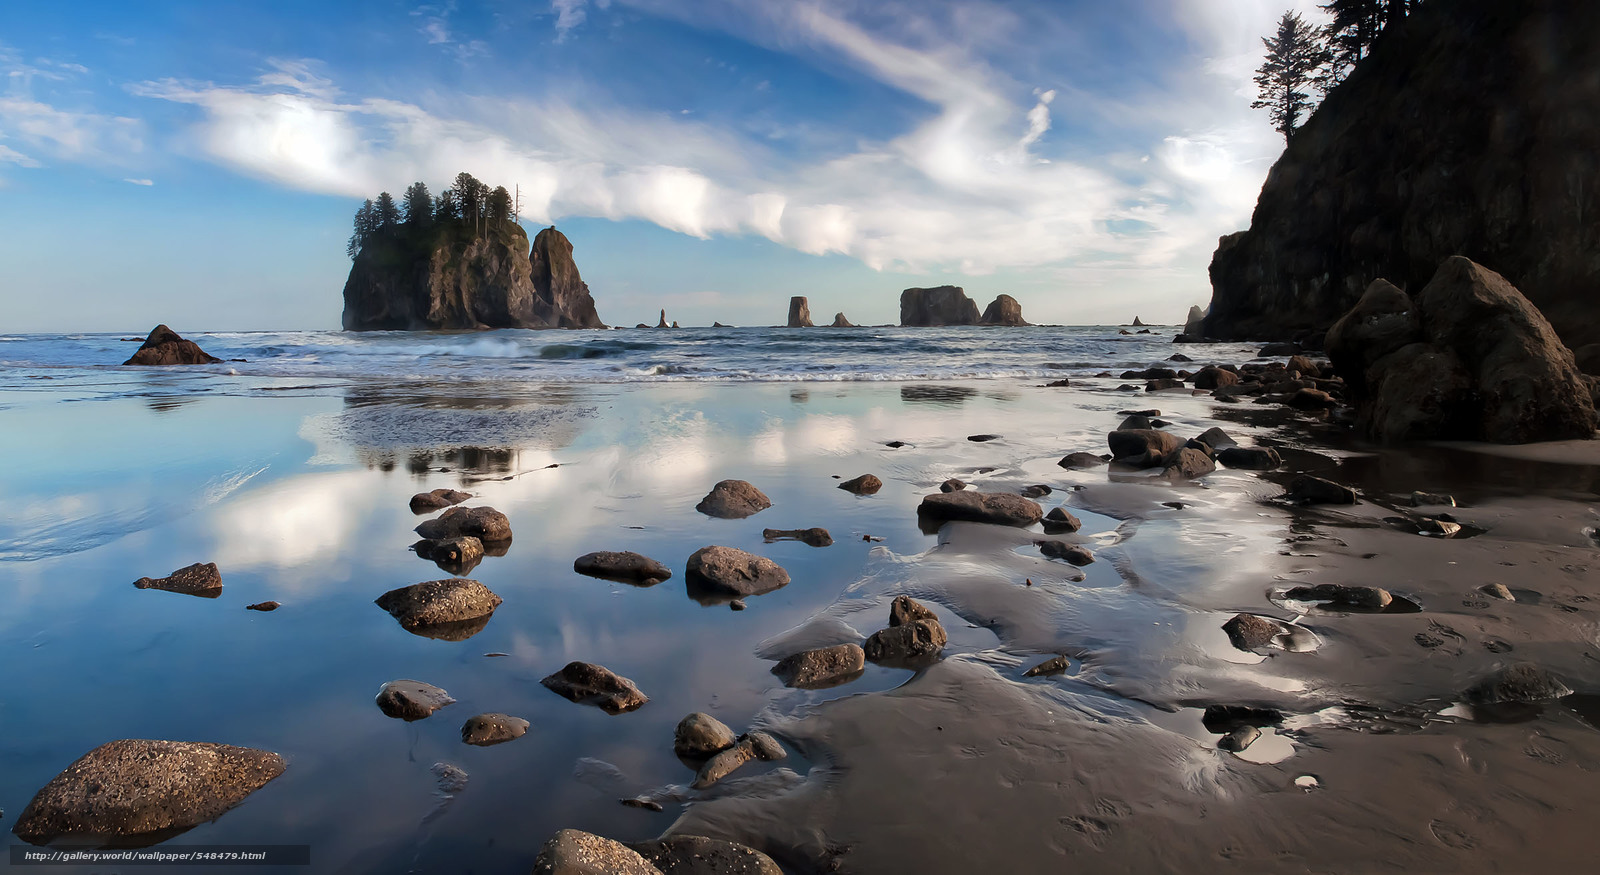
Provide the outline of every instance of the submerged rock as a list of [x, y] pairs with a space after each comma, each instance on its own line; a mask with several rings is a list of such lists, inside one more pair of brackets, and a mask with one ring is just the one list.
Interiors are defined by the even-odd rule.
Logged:
[[[429, 627], [445, 627], [440, 632], [448, 632], [451, 625], [482, 619], [484, 624], [503, 600], [475, 579], [451, 579], [425, 582], [389, 591], [376, 599], [375, 603], [393, 616], [409, 631], [427, 635]], [[467, 637], [481, 629], [483, 624], [479, 624]], [[446, 635], [447, 640], [460, 640]]]
[[77, 836], [97, 842], [116, 839], [116, 844], [139, 846], [159, 842], [205, 822], [214, 820], [285, 771], [286, 761], [278, 754], [262, 750], [211, 743], [125, 739], [105, 743], [76, 760], [39, 790], [20, 815], [12, 831], [26, 842], [39, 845]]
[[1071, 659], [1063, 655], [1059, 655], [1046, 660], [1034, 666], [1023, 673], [1023, 677], [1038, 677], [1063, 672], [1071, 667]]
[[1464, 692], [1464, 698], [1469, 704], [1482, 705], [1509, 703], [1527, 703], [1558, 699], [1574, 693], [1561, 680], [1546, 670], [1530, 663], [1520, 663], [1500, 670], [1476, 683]]
[[1209, 732], [1220, 734], [1225, 734], [1240, 726], [1264, 726], [1280, 724], [1284, 718], [1283, 713], [1277, 709], [1238, 705], [1210, 705], [1205, 708], [1202, 718], [1202, 723]]
[[660, 871], [636, 852], [617, 842], [602, 837], [572, 829], [564, 829], [557, 832], [541, 849], [533, 865], [532, 875], [661, 875]]
[[281, 607], [280, 602], [268, 600], [263, 602], [247, 605], [245, 609], [260, 612], [271, 612]]
[[1218, 747], [1223, 750], [1236, 753], [1244, 751], [1262, 735], [1260, 729], [1252, 725], [1242, 725], [1236, 727], [1227, 733], [1218, 743]]
[[1393, 600], [1391, 593], [1381, 588], [1355, 585], [1318, 584], [1311, 586], [1297, 586], [1284, 591], [1282, 597], [1289, 600], [1323, 602], [1332, 607], [1343, 607], [1367, 610], [1380, 610], [1388, 606]]
[[633, 843], [628, 846], [638, 852], [664, 875], [783, 875], [782, 871], [768, 856], [742, 844], [692, 835], [670, 835], [660, 839]]
[[825, 547], [833, 544], [833, 540], [827, 529], [817, 527], [806, 529], [787, 530], [771, 529], [763, 529], [763, 539], [768, 542], [780, 540], [797, 540], [814, 547]]
[[467, 536], [474, 537], [485, 543], [509, 541], [513, 536], [508, 518], [502, 513], [490, 507], [476, 507], [470, 508], [452, 507], [437, 518], [425, 521], [415, 528], [416, 533], [426, 539], [446, 539]]
[[1272, 470], [1282, 465], [1282, 459], [1275, 449], [1268, 447], [1245, 447], [1231, 446], [1220, 449], [1216, 456], [1217, 461], [1229, 468], [1248, 470]]
[[1067, 455], [1058, 462], [1058, 466], [1069, 469], [1088, 469], [1107, 465], [1107, 460], [1097, 455], [1085, 452], [1075, 452]]
[[600, 551], [585, 554], [574, 561], [574, 572], [588, 576], [644, 585], [653, 585], [671, 578], [673, 572], [657, 560], [629, 551], [616, 552]]
[[165, 324], [159, 324], [152, 330], [140, 348], [125, 362], [124, 366], [163, 366], [219, 363], [223, 361], [206, 353], [194, 342], [182, 338]]
[[709, 546], [700, 549], [689, 557], [686, 568], [686, 577], [691, 584], [714, 593], [740, 597], [764, 594], [785, 586], [791, 581], [788, 573], [772, 560], [733, 548], [718, 546]]
[[861, 675], [865, 666], [865, 653], [858, 644], [847, 643], [834, 646], [796, 653], [782, 659], [770, 670], [787, 686], [800, 689], [820, 689], [834, 687], [853, 680]]
[[969, 521], [1015, 526], [1027, 526], [1042, 520], [1043, 511], [1039, 504], [1021, 496], [1003, 493], [985, 493], [963, 490], [955, 492], [935, 494], [924, 497], [918, 508], [919, 517], [940, 521]]
[[385, 682], [376, 697], [376, 704], [386, 716], [410, 722], [426, 718], [439, 709], [456, 702], [444, 689], [423, 682], [407, 679]]
[[1415, 491], [1410, 494], [1409, 502], [1413, 507], [1434, 506], [1445, 506], [1454, 507], [1458, 505], [1452, 495]]
[[959, 479], [951, 478], [940, 484], [940, 491], [946, 493], [959, 491], [966, 488], [967, 484]]
[[1094, 562], [1094, 558], [1091, 552], [1083, 547], [1052, 540], [1043, 540], [1035, 542], [1042, 555], [1050, 559], [1061, 559], [1075, 566], [1083, 566]]
[[706, 759], [732, 747], [738, 741], [734, 732], [719, 720], [703, 712], [694, 712], [683, 718], [677, 725], [674, 736], [674, 753], [681, 758], [699, 760]]
[[139, 589], [153, 589], [208, 598], [215, 598], [219, 596], [223, 588], [219, 570], [215, 563], [197, 563], [177, 570], [167, 577], [156, 579], [143, 577], [133, 583]]
[[649, 700], [632, 681], [601, 666], [575, 661], [540, 681], [543, 686], [572, 701], [584, 704], [591, 704], [612, 715], [636, 710]]
[[695, 789], [706, 789], [752, 760], [759, 759], [771, 761], [784, 759], [787, 755], [778, 741], [766, 732], [752, 731], [740, 738], [734, 746], [713, 756], [702, 766], [691, 786]]
[[772, 506], [767, 496], [747, 481], [730, 479], [719, 482], [696, 506], [696, 510], [708, 516], [726, 519], [742, 519]]
[[469, 718], [461, 728], [461, 738], [464, 743], [479, 746], [489, 746], [520, 738], [525, 734], [530, 724], [525, 719], [498, 713], [485, 713]]
[[1295, 478], [1291, 483], [1285, 498], [1298, 504], [1323, 504], [1350, 505], [1356, 503], [1355, 493], [1348, 488], [1324, 479], [1309, 475], [1302, 475]]
[[444, 488], [414, 495], [410, 500], [409, 506], [413, 513], [420, 515], [458, 504], [473, 497], [470, 493]]
[[1492, 597], [1507, 601], [1516, 601], [1515, 596], [1508, 587], [1501, 583], [1489, 583], [1478, 587], [1479, 591]]
[[877, 493], [883, 486], [882, 480], [871, 474], [864, 474], [841, 483], [836, 487], [859, 495], [869, 495]]

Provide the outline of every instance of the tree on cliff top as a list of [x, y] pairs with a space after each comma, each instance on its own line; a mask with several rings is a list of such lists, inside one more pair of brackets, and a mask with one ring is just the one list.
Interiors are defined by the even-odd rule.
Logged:
[[1398, 24], [1420, 4], [1422, 0], [1330, 0], [1319, 7], [1333, 18], [1324, 31], [1332, 57], [1322, 85], [1324, 92], [1343, 79], [1350, 69], [1365, 57], [1381, 32], [1387, 28]]
[[431, 223], [434, 217], [433, 211], [434, 207], [430, 193], [425, 183], [418, 181], [407, 188], [403, 201], [404, 221], [409, 224], [427, 225]]
[[510, 221], [512, 217], [512, 200], [510, 192], [502, 186], [498, 186], [488, 195], [486, 211], [487, 217], [492, 221]]
[[1274, 129], [1284, 135], [1287, 143], [1300, 125], [1302, 115], [1308, 115], [1314, 107], [1309, 90], [1317, 83], [1319, 72], [1329, 63], [1330, 54], [1316, 28], [1304, 22], [1297, 13], [1286, 11], [1280, 19], [1277, 34], [1262, 40], [1269, 53], [1255, 78], [1259, 97], [1251, 104], [1252, 108], [1268, 108]]

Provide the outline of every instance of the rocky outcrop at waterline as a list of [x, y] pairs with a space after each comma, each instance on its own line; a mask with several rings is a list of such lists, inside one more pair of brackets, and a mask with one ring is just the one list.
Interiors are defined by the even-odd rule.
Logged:
[[1023, 319], [1020, 303], [1010, 295], [1001, 294], [986, 308], [980, 319], [980, 324], [987, 325], [1016, 326], [1025, 326], [1030, 324]]
[[1370, 52], [1295, 135], [1265, 181], [1249, 230], [1223, 237], [1209, 268], [1214, 293], [1203, 334], [1220, 339], [1281, 338], [1324, 330], [1353, 306], [1372, 280], [1384, 278], [1414, 295], [1446, 257], [1463, 255], [1502, 274], [1544, 314], [1566, 345], [1575, 349], [1600, 341], [1596, 290], [1600, 282], [1600, 135], [1600, 4], [1544, 0], [1456, 0], [1421, 4], [1402, 24], [1387, 28]]
[[143, 344], [123, 365], [146, 366], [163, 366], [219, 363], [223, 361], [206, 353], [194, 342], [183, 338], [164, 324], [159, 324], [152, 330]]
[[344, 289], [343, 327], [347, 330], [406, 330], [522, 328], [603, 328], [592, 298], [573, 259], [571, 242], [553, 227], [541, 230], [530, 247], [523, 227], [511, 221], [491, 220], [482, 227], [462, 219], [421, 225], [404, 224], [366, 239], [357, 253]]

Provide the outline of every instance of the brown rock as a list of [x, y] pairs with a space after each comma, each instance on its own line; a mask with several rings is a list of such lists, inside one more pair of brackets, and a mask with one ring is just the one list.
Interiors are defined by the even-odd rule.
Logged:
[[1222, 627], [1233, 645], [1239, 650], [1250, 651], [1272, 644], [1280, 631], [1277, 624], [1263, 617], [1246, 613], [1240, 613], [1225, 623]]
[[792, 296], [790, 302], [787, 323], [788, 328], [814, 327], [809, 310], [807, 298], [803, 296]]
[[702, 766], [691, 786], [695, 789], [706, 789], [755, 758], [771, 761], [784, 759], [787, 755], [780, 744], [768, 732], [752, 731], [741, 737], [734, 746], [715, 755]]
[[74, 837], [101, 842], [112, 836], [122, 845], [153, 844], [205, 822], [214, 820], [286, 770], [284, 758], [267, 751], [210, 743], [126, 739], [104, 743], [71, 764], [42, 788], [23, 810], [12, 832], [36, 846]]
[[984, 493], [967, 490], [925, 496], [918, 508], [919, 518], [935, 521], [971, 521], [1016, 526], [1027, 526], [1037, 522], [1043, 517], [1043, 510], [1037, 503], [1021, 496], [1003, 493]]
[[1085, 452], [1075, 452], [1067, 455], [1058, 462], [1058, 466], [1069, 469], [1088, 469], [1106, 465], [1107, 461], [1099, 456]]
[[938, 656], [948, 641], [947, 634], [938, 620], [926, 618], [880, 630], [869, 637], [863, 646], [865, 656], [873, 662], [893, 664], [917, 663], [930, 660]]
[[218, 568], [215, 563], [197, 563], [177, 570], [167, 577], [156, 579], [143, 577], [133, 583], [136, 587], [142, 589], [154, 589], [214, 599], [220, 595], [223, 587]]
[[461, 738], [464, 743], [479, 746], [489, 746], [520, 738], [525, 734], [530, 724], [528, 720], [499, 713], [485, 713], [469, 718], [461, 728]]
[[1135, 467], [1153, 467], [1162, 465], [1167, 457], [1183, 446], [1184, 440], [1170, 433], [1154, 429], [1129, 429], [1113, 431], [1108, 434], [1108, 443], [1115, 461]]
[[696, 510], [709, 516], [727, 519], [738, 519], [747, 517], [772, 506], [767, 496], [753, 485], [743, 480], [725, 480], [716, 484], [697, 506]]
[[402, 679], [385, 683], [377, 695], [376, 704], [386, 716], [410, 722], [426, 718], [439, 709], [456, 702], [444, 689], [423, 682], [407, 679]]
[[445, 626], [481, 619], [485, 621], [502, 602], [501, 598], [478, 581], [467, 579], [452, 579], [425, 582], [389, 591], [378, 598], [375, 603], [396, 618], [406, 630], [425, 634], [428, 627]]
[[820, 689], [834, 687], [853, 680], [860, 676], [865, 667], [865, 653], [859, 645], [852, 643], [839, 645], [796, 653], [781, 660], [772, 669], [772, 673], [780, 678], [786, 686], [802, 689]]
[[162, 323], [152, 330], [143, 344], [123, 365], [148, 366], [163, 366], [219, 363], [223, 361], [206, 353], [195, 343], [184, 339]]
[[797, 540], [814, 547], [825, 547], [834, 544], [830, 534], [826, 529], [818, 527], [792, 530], [763, 529], [763, 539], [769, 543], [778, 540]]
[[1348, 505], [1356, 503], [1355, 493], [1348, 488], [1324, 479], [1309, 475], [1302, 475], [1295, 478], [1291, 483], [1286, 497], [1290, 500], [1302, 504], [1327, 504]]
[[481, 562], [484, 556], [484, 545], [478, 538], [470, 536], [459, 536], [450, 538], [424, 539], [414, 543], [413, 548], [419, 557], [434, 561], [444, 570], [457, 574], [464, 574], [469, 572]]
[[1184, 446], [1168, 457], [1164, 465], [1162, 476], [1171, 479], [1192, 480], [1213, 472], [1216, 467], [1210, 456], [1199, 450]]
[[789, 574], [772, 560], [733, 548], [708, 545], [690, 556], [687, 562], [686, 575], [690, 583], [715, 593], [741, 597], [764, 594], [785, 586], [790, 580]]
[[632, 681], [601, 666], [575, 661], [540, 681], [543, 686], [572, 701], [596, 706], [606, 713], [614, 715], [636, 710], [649, 700]]
[[1067, 534], [1077, 532], [1082, 526], [1081, 520], [1062, 507], [1055, 507], [1042, 520], [1044, 529], [1047, 534]]
[[411, 498], [409, 505], [413, 513], [420, 515], [458, 504], [473, 497], [472, 494], [450, 489], [440, 488], [430, 492], [418, 493]]
[[704, 760], [734, 746], [737, 741], [736, 735], [722, 722], [702, 712], [694, 712], [682, 719], [675, 729], [674, 751], [677, 756], [685, 759]]
[[979, 324], [999, 326], [1026, 326], [1030, 324], [1023, 319], [1020, 303], [1010, 295], [1001, 294], [985, 309], [979, 320]]
[[1035, 542], [1044, 557], [1051, 559], [1061, 559], [1075, 566], [1083, 566], [1094, 562], [1094, 557], [1090, 551], [1080, 546], [1051, 540], [1043, 540]]
[[1310, 601], [1323, 602], [1335, 607], [1346, 607], [1367, 610], [1379, 610], [1389, 605], [1392, 601], [1392, 596], [1387, 590], [1375, 587], [1333, 584], [1319, 584], [1308, 586], [1296, 586], [1283, 592], [1283, 598], [1298, 601]]
[[838, 488], [860, 495], [869, 495], [877, 493], [882, 487], [882, 481], [877, 477], [871, 474], [864, 474], [838, 484]]
[[557, 832], [541, 849], [532, 869], [533, 875], [661, 875], [661, 871], [652, 865], [636, 852], [615, 841], [573, 829], [564, 829]]
[[691, 835], [670, 835], [661, 839], [634, 843], [629, 845], [665, 875], [783, 875], [782, 871], [767, 855], [741, 844]]
[[910, 624], [922, 619], [938, 621], [937, 615], [933, 611], [914, 599], [904, 595], [899, 595], [892, 601], [888, 623], [891, 628]]
[[631, 551], [616, 552], [600, 551], [585, 554], [574, 561], [574, 572], [588, 576], [644, 585], [653, 585], [671, 578], [671, 570], [658, 561]]
[[1253, 470], [1272, 470], [1282, 464], [1282, 459], [1274, 449], [1257, 447], [1250, 448], [1242, 447], [1225, 447], [1217, 453], [1217, 461], [1230, 468]]
[[951, 478], [943, 482], [940, 486], [940, 490], [945, 493], [959, 491], [966, 488], [967, 484], [959, 479]]
[[470, 508], [452, 507], [437, 518], [425, 521], [416, 527], [414, 531], [425, 539], [446, 539], [464, 536], [474, 537], [485, 543], [509, 541], [513, 536], [508, 518], [502, 513], [490, 507], [476, 507]]
[[976, 303], [966, 296], [962, 288], [948, 285], [934, 288], [914, 288], [903, 290], [900, 302], [900, 325], [907, 327], [937, 327], [951, 325], [979, 325], [980, 318]]

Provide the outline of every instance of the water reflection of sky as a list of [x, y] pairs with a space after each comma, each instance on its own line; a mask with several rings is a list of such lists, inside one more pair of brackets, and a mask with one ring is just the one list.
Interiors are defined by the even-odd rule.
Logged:
[[[983, 386], [967, 393], [905, 391], [901, 384], [793, 387], [781, 385], [609, 387], [530, 404], [451, 404], [448, 397], [318, 391], [249, 397], [205, 396], [159, 409], [138, 398], [67, 400], [33, 392], [7, 414], [28, 426], [0, 434], [8, 458], [6, 543], [14, 554], [54, 538], [49, 556], [0, 564], [10, 609], [0, 616], [0, 662], [10, 667], [0, 743], [0, 809], [19, 811], [37, 788], [78, 755], [117, 736], [216, 741], [275, 749], [290, 758], [289, 772], [222, 819], [191, 831], [183, 841], [311, 843], [316, 871], [442, 870], [469, 859], [487, 869], [525, 868], [548, 833], [568, 825], [630, 840], [658, 834], [676, 815], [620, 807], [617, 789], [573, 776], [583, 757], [615, 764], [625, 796], [688, 781], [693, 775], [671, 756], [672, 727], [687, 712], [704, 709], [741, 730], [760, 715], [901, 684], [909, 673], [874, 667], [852, 685], [810, 693], [783, 690], [756, 654], [765, 642], [817, 617], [841, 616], [864, 635], [880, 626], [884, 592], [1015, 576], [1071, 573], [1023, 549], [1035, 534], [1015, 532], [1017, 553], [964, 555], [959, 537], [918, 563], [940, 540], [918, 531], [914, 509], [921, 496], [949, 476], [1000, 489], [1091, 479], [1053, 466], [1064, 451], [1099, 448], [1124, 399]], [[510, 517], [516, 538], [507, 556], [487, 558], [471, 575], [506, 599], [483, 631], [461, 642], [411, 636], [371, 602], [385, 590], [447, 575], [414, 555], [409, 495], [437, 487], [465, 488]], [[946, 588], [953, 647], [1049, 651], [1066, 633], [1105, 637], [1182, 611], [1120, 596], [1118, 571], [1109, 561], [1092, 566], [1082, 591], [1051, 583], [1064, 606], [994, 631], [968, 628], [962, 617], [1030, 615], [1008, 590]], [[736, 612], [686, 599], [681, 572], [690, 552], [715, 543], [769, 555], [789, 570], [794, 582]], [[634, 680], [653, 700], [639, 712], [613, 717], [550, 695], [537, 681], [569, 660], [597, 661]], [[669, 564], [675, 579], [645, 589], [575, 576], [572, 558], [595, 549], [636, 550]], [[380, 684], [409, 677], [445, 687], [459, 702], [414, 725], [385, 718], [371, 702]], [[715, 481], [748, 478], [771, 496], [773, 508], [746, 520], [709, 520], [691, 509]], [[226, 589], [216, 601], [132, 588], [135, 577], [158, 576], [195, 561], [217, 561]], [[510, 713], [533, 722], [524, 739], [485, 749], [459, 743], [460, 723], [483, 710]], [[1169, 535], [1129, 554], [1149, 570], [1223, 539], [1174, 521]], [[468, 771], [469, 787], [423, 828], [436, 802], [430, 766], [444, 760]], [[828, 527], [834, 547], [762, 541], [762, 528]], [[880, 494], [862, 498], [837, 489], [838, 479], [872, 472], [886, 480]], [[1086, 537], [1114, 538], [1119, 519], [1086, 511]], [[1184, 559], [1195, 587], [1223, 569]], [[242, 606], [271, 598], [284, 606], [269, 615]], [[980, 446], [965, 439], [980, 431], [1004, 436]]]

